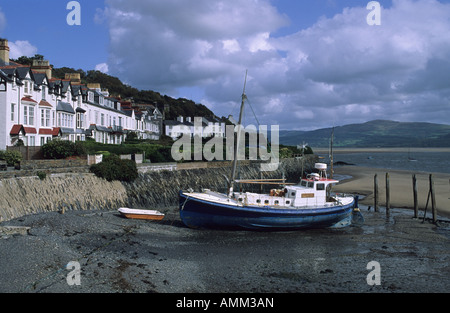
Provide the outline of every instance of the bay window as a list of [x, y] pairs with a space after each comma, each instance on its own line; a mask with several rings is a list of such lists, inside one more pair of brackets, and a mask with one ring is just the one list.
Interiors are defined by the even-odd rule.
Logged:
[[41, 109], [41, 127], [51, 127], [50, 120], [50, 110], [48, 109]]
[[23, 121], [24, 125], [34, 125], [34, 107], [32, 106], [23, 106]]

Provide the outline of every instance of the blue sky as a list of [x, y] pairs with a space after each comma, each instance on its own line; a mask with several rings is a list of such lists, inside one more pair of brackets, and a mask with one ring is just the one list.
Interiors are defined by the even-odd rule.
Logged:
[[53, 64], [57, 67], [67, 66], [87, 70], [93, 69], [98, 64], [106, 61], [108, 50], [108, 30], [106, 25], [94, 22], [97, 8], [104, 8], [104, 1], [98, 0], [80, 0], [81, 10], [81, 26], [69, 26], [65, 20], [70, 11], [65, 8], [70, 1], [60, 0], [48, 0], [42, 1], [30, 0], [0, 1], [0, 7], [6, 19], [6, 24], [1, 32], [1, 36], [13, 42], [17, 40], [27, 41], [37, 49], [37, 53], [43, 55]]
[[98, 68], [137, 88], [152, 90], [175, 97], [186, 97], [206, 105], [218, 116], [236, 115], [245, 72], [249, 71], [247, 94], [261, 124], [270, 125], [279, 124], [281, 129], [300, 129], [305, 130], [383, 119], [448, 123], [450, 114], [450, 82], [450, 0], [394, 0], [378, 1], [381, 5], [381, 25], [369, 26], [366, 19], [370, 11], [366, 7], [369, 1], [355, 0], [313, 0], [309, 1], [285, 0], [126, 0], [79, 0], [81, 7], [81, 26], [69, 26], [66, 21], [68, 0], [20, 0], [15, 1], [0, 1], [0, 36], [9, 40], [12, 54], [34, 55], [41, 54], [55, 66], [87, 70]]

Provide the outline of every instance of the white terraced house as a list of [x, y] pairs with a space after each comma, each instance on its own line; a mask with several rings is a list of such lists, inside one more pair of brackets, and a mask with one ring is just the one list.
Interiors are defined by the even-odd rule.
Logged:
[[136, 132], [139, 138], [159, 140], [162, 129], [162, 115], [157, 108], [153, 107], [150, 112], [133, 108], [129, 103], [110, 97], [107, 90], [102, 90], [99, 84], [87, 85], [81, 84], [79, 73], [67, 74], [65, 79], [52, 78], [52, 69], [48, 61], [40, 60], [35, 60], [32, 66], [26, 66], [10, 61], [8, 43], [7, 39], [0, 39], [0, 150], [5, 150], [7, 146], [14, 146], [21, 140], [25, 146], [40, 146], [55, 138], [73, 141], [83, 141], [89, 137], [100, 143], [120, 144], [129, 132]]
[[216, 118], [198, 117], [190, 118], [192, 117], [185, 117], [180, 116], [175, 120], [164, 120], [165, 130], [165, 134], [175, 140], [180, 137], [184, 135], [192, 137], [197, 136], [202, 138], [215, 137], [225, 137], [225, 123], [220, 121]]

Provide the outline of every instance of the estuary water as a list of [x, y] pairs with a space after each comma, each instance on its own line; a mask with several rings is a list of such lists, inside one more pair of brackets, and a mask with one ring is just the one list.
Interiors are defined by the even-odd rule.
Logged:
[[[334, 162], [343, 162], [358, 166], [399, 170], [407, 170], [417, 172], [436, 173], [450, 173], [450, 152], [439, 152], [432, 150], [430, 151], [408, 152], [376, 152], [372, 151], [356, 152], [347, 153], [343, 152], [336, 153], [333, 158]], [[321, 159], [329, 163], [329, 155], [323, 153], [318, 155], [324, 159]]]

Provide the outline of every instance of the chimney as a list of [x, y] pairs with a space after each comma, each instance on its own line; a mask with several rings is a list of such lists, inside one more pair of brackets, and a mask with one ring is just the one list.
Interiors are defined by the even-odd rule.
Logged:
[[10, 49], [8, 44], [8, 40], [6, 39], [0, 39], [0, 61], [5, 65], [9, 65], [10, 58], [9, 57], [9, 53]]
[[81, 83], [80, 73], [65, 73], [65, 79], [68, 80], [69, 80], [74, 83]]
[[95, 89], [96, 91], [101, 92], [101, 87], [100, 83], [88, 83], [87, 86], [87, 88], [91, 89]]
[[47, 75], [48, 79], [51, 79], [52, 77], [52, 66], [50, 65], [48, 60], [33, 60], [32, 69], [33, 70], [40, 73], [44, 73]]

